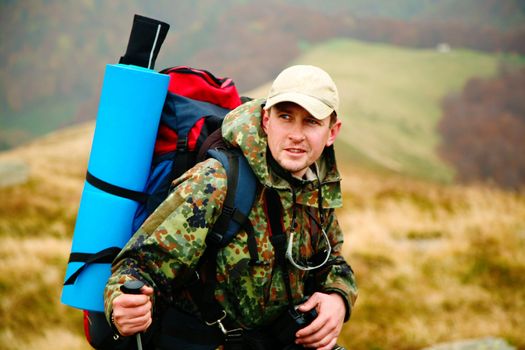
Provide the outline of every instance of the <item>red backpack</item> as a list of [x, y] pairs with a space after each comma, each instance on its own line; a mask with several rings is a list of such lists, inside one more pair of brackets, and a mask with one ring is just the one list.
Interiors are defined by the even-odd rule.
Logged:
[[[144, 192], [128, 198], [139, 202], [132, 228], [134, 233], [145, 220], [168, 195], [172, 181], [196, 164], [205, 152], [210, 157], [214, 157], [222, 163], [227, 171], [228, 181], [228, 194], [223, 206], [231, 208], [247, 217], [255, 198], [257, 181], [246, 160], [238, 151], [228, 150], [226, 144], [221, 144], [222, 138], [220, 127], [226, 114], [242, 103], [232, 79], [219, 79], [209, 72], [184, 66], [179, 66], [160, 71], [170, 76], [169, 90], [164, 105], [158, 131], [151, 168]], [[134, 349], [135, 343], [129, 338], [115, 337], [116, 331], [111, 328], [102, 312], [84, 310], [84, 328], [87, 341], [96, 349], [116, 349], [129, 350]], [[227, 227], [213, 228], [215, 234], [219, 233], [223, 239], [217, 245], [225, 246], [243, 225], [227, 213], [231, 212], [226, 210], [222, 214], [227, 222]], [[156, 330], [155, 324], [142, 337], [144, 344], [148, 344]], [[103, 190], [121, 196], [106, 184], [91, 183]], [[112, 259], [117, 255], [120, 249], [115, 246]], [[242, 195], [236, 188], [243, 189]], [[214, 149], [219, 144], [219, 149]]]

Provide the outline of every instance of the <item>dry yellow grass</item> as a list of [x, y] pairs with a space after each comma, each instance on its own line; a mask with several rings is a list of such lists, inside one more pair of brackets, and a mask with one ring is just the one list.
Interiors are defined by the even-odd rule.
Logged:
[[[435, 343], [459, 339], [492, 336], [503, 337], [520, 349], [525, 349], [525, 338], [522, 334], [525, 318], [525, 194], [508, 193], [487, 186], [443, 186], [390, 175], [373, 173], [345, 166], [342, 170], [344, 177], [345, 208], [339, 212], [339, 219], [346, 233], [345, 252], [357, 275], [360, 293], [351, 321], [345, 327], [339, 342], [351, 349], [419, 349]], [[22, 159], [31, 167], [29, 183], [0, 189], [0, 349], [89, 349], [84, 341], [80, 311], [61, 305], [59, 298], [93, 132], [93, 123], [59, 132], [8, 153], [0, 154], [0, 159]]]
[[2, 288], [2, 297], [0, 301], [0, 322], [2, 326], [0, 333], [0, 348], [5, 349], [81, 349], [85, 342], [81, 337], [82, 325], [80, 321], [81, 313], [58, 303], [61, 290], [60, 286], [63, 280], [64, 266], [71, 243], [69, 239], [48, 237], [23, 238], [4, 236], [0, 238], [0, 256], [2, 263], [0, 267], [0, 284]]
[[418, 349], [439, 342], [468, 338], [496, 336], [505, 338], [519, 348], [525, 348], [525, 337], [522, 333], [525, 318], [525, 196], [506, 192], [484, 186], [443, 186], [391, 176], [372, 174], [355, 169], [346, 169], [343, 187], [346, 195], [345, 209], [338, 214], [346, 234], [345, 251], [357, 274], [360, 293], [353, 318], [343, 331], [342, 343], [353, 349]]
[[24, 162], [29, 166], [30, 174], [28, 183], [0, 189], [0, 281], [0, 349], [90, 349], [83, 337], [82, 316], [80, 311], [62, 305], [59, 301], [66, 263], [71, 245], [71, 236], [78, 206], [93, 132], [93, 124], [90, 123], [55, 133], [12, 151], [0, 154], [0, 162], [13, 159]]

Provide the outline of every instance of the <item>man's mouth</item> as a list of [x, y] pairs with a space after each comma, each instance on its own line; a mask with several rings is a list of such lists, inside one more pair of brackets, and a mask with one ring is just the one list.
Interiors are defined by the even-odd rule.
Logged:
[[296, 148], [286, 148], [287, 153], [288, 152], [297, 154], [304, 153], [305, 151], [304, 149]]

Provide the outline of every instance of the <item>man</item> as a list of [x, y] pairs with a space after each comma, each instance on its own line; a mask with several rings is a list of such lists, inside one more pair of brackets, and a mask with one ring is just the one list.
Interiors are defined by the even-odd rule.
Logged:
[[[353, 272], [341, 256], [343, 236], [333, 209], [341, 206], [340, 178], [336, 166], [333, 145], [341, 127], [341, 122], [337, 117], [339, 98], [335, 83], [326, 72], [314, 66], [298, 65], [285, 69], [274, 81], [266, 100], [252, 100], [229, 113], [222, 126], [223, 138], [231, 145], [241, 150], [261, 185], [249, 217], [257, 245], [258, 263], [249, 264], [248, 234], [242, 229], [228, 245], [217, 252], [215, 277], [202, 271], [207, 263], [198, 264], [206, 247], [206, 235], [220, 213], [227, 188], [226, 171], [216, 159], [209, 159], [198, 164], [174, 182], [172, 192], [136, 233], [114, 262], [113, 273], [108, 282], [105, 295], [106, 316], [121, 335], [127, 336], [147, 330], [156, 318], [162, 325], [159, 337], [168, 337], [170, 342], [157, 341], [157, 347], [165, 349], [168, 342], [173, 348], [210, 349], [226, 344], [225, 348], [235, 348], [232, 333], [242, 339], [240, 349], [259, 349], [261, 343], [268, 349], [287, 346], [305, 347], [326, 350], [334, 348], [344, 321], [348, 320], [357, 295]], [[213, 296], [224, 316], [211, 323], [203, 316], [208, 310], [199, 307], [198, 289], [191, 286], [211, 279], [215, 283]], [[307, 322], [293, 331], [289, 345], [275, 343], [289, 323], [288, 316], [296, 309], [298, 314], [311, 316]], [[120, 287], [127, 281], [136, 279], [145, 282], [140, 295], [122, 294]], [[286, 253], [274, 246], [275, 227], [282, 227]], [[267, 215], [279, 209], [279, 225], [274, 225]], [[227, 339], [213, 337], [221, 329]]]

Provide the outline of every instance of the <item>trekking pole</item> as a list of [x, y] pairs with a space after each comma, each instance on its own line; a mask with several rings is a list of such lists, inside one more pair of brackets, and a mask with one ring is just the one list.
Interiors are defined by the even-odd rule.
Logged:
[[[141, 289], [144, 285], [144, 283], [138, 280], [134, 280], [130, 281], [126, 281], [120, 288], [123, 293], [128, 294], [134, 294], [136, 295], [141, 294]], [[142, 344], [140, 332], [136, 333], [136, 337], [137, 347], [138, 350], [142, 350]]]

